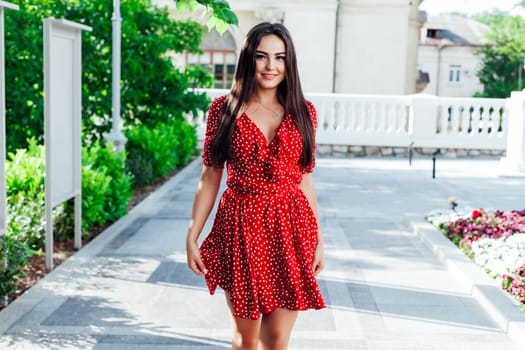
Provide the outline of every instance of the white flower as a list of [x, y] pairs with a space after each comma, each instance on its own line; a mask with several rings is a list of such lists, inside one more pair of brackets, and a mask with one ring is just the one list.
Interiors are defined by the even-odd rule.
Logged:
[[426, 217], [427, 221], [436, 226], [442, 225], [441, 224], [453, 222], [459, 219], [464, 219], [469, 217], [469, 212], [465, 212], [452, 210], [436, 210], [429, 213]]
[[475, 263], [483, 268], [494, 278], [500, 279], [503, 274], [508, 274], [525, 264], [525, 233], [517, 233], [507, 238], [503, 237], [498, 239], [486, 238], [482, 238], [472, 243], [472, 251]]

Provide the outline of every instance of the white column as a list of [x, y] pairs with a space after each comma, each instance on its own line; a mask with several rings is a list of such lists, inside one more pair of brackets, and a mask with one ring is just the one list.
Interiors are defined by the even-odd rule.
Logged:
[[124, 150], [126, 139], [121, 130], [122, 122], [120, 116], [120, 97], [121, 63], [121, 24], [122, 20], [120, 10], [120, 0], [114, 0], [113, 3], [112, 28], [112, 128], [111, 132], [107, 137], [108, 140], [114, 142], [116, 152]]
[[506, 156], [501, 158], [501, 175], [518, 175], [525, 176], [525, 90], [512, 92], [511, 97], [506, 101], [509, 112], [508, 117], [509, 118], [508, 122]]

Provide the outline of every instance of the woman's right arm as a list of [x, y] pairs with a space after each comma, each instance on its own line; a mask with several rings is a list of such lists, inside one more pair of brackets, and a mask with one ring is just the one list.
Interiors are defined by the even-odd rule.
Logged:
[[200, 253], [197, 241], [214, 205], [220, 187], [223, 171], [222, 167], [221, 169], [208, 166], [204, 166], [194, 199], [191, 219], [188, 230], [186, 242], [187, 256], [188, 265], [193, 272], [199, 275], [204, 275], [207, 271], [201, 259]]

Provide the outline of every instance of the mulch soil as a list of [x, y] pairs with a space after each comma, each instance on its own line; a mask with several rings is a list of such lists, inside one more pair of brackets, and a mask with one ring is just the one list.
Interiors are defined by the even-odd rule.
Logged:
[[[8, 296], [8, 304], [9, 304], [38, 282], [42, 278], [47, 275], [50, 271], [46, 266], [45, 261], [45, 254], [37, 255], [31, 257], [28, 265], [23, 270], [27, 276], [23, 278], [19, 277], [16, 278], [16, 291], [12, 294]], [[135, 191], [131, 198], [127, 209], [130, 210], [146, 198], [149, 194], [157, 189], [177, 173], [181, 170], [179, 169], [173, 171], [166, 176], [157, 180], [155, 183], [140, 188]], [[54, 248], [53, 261], [55, 268], [63, 262], [73, 255], [75, 252], [73, 239], [64, 241], [54, 241]], [[97, 226], [83, 236], [83, 246], [92, 240], [113, 223], [108, 223], [102, 226]], [[0, 311], [7, 306], [0, 303]]]

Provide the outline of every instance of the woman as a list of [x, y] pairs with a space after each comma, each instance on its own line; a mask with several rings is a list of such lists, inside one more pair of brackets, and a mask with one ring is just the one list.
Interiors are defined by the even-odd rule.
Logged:
[[[325, 308], [315, 277], [323, 269], [323, 242], [318, 222], [316, 194], [313, 185], [312, 173], [314, 166], [316, 111], [310, 102], [305, 101], [300, 84], [294, 48], [289, 32], [282, 24], [260, 23], [250, 30], [242, 48], [230, 93], [213, 101], [209, 110], [202, 158], [204, 166], [194, 201], [192, 216], [187, 235], [187, 254], [189, 267], [198, 275], [204, 275], [211, 294], [215, 292], [217, 285], [224, 289], [232, 315], [234, 328], [233, 349], [257, 349], [259, 343], [262, 349], [285, 349], [299, 310]], [[197, 241], [217, 197], [225, 162], [228, 170], [227, 189], [221, 198], [212, 229], [199, 249]]]

